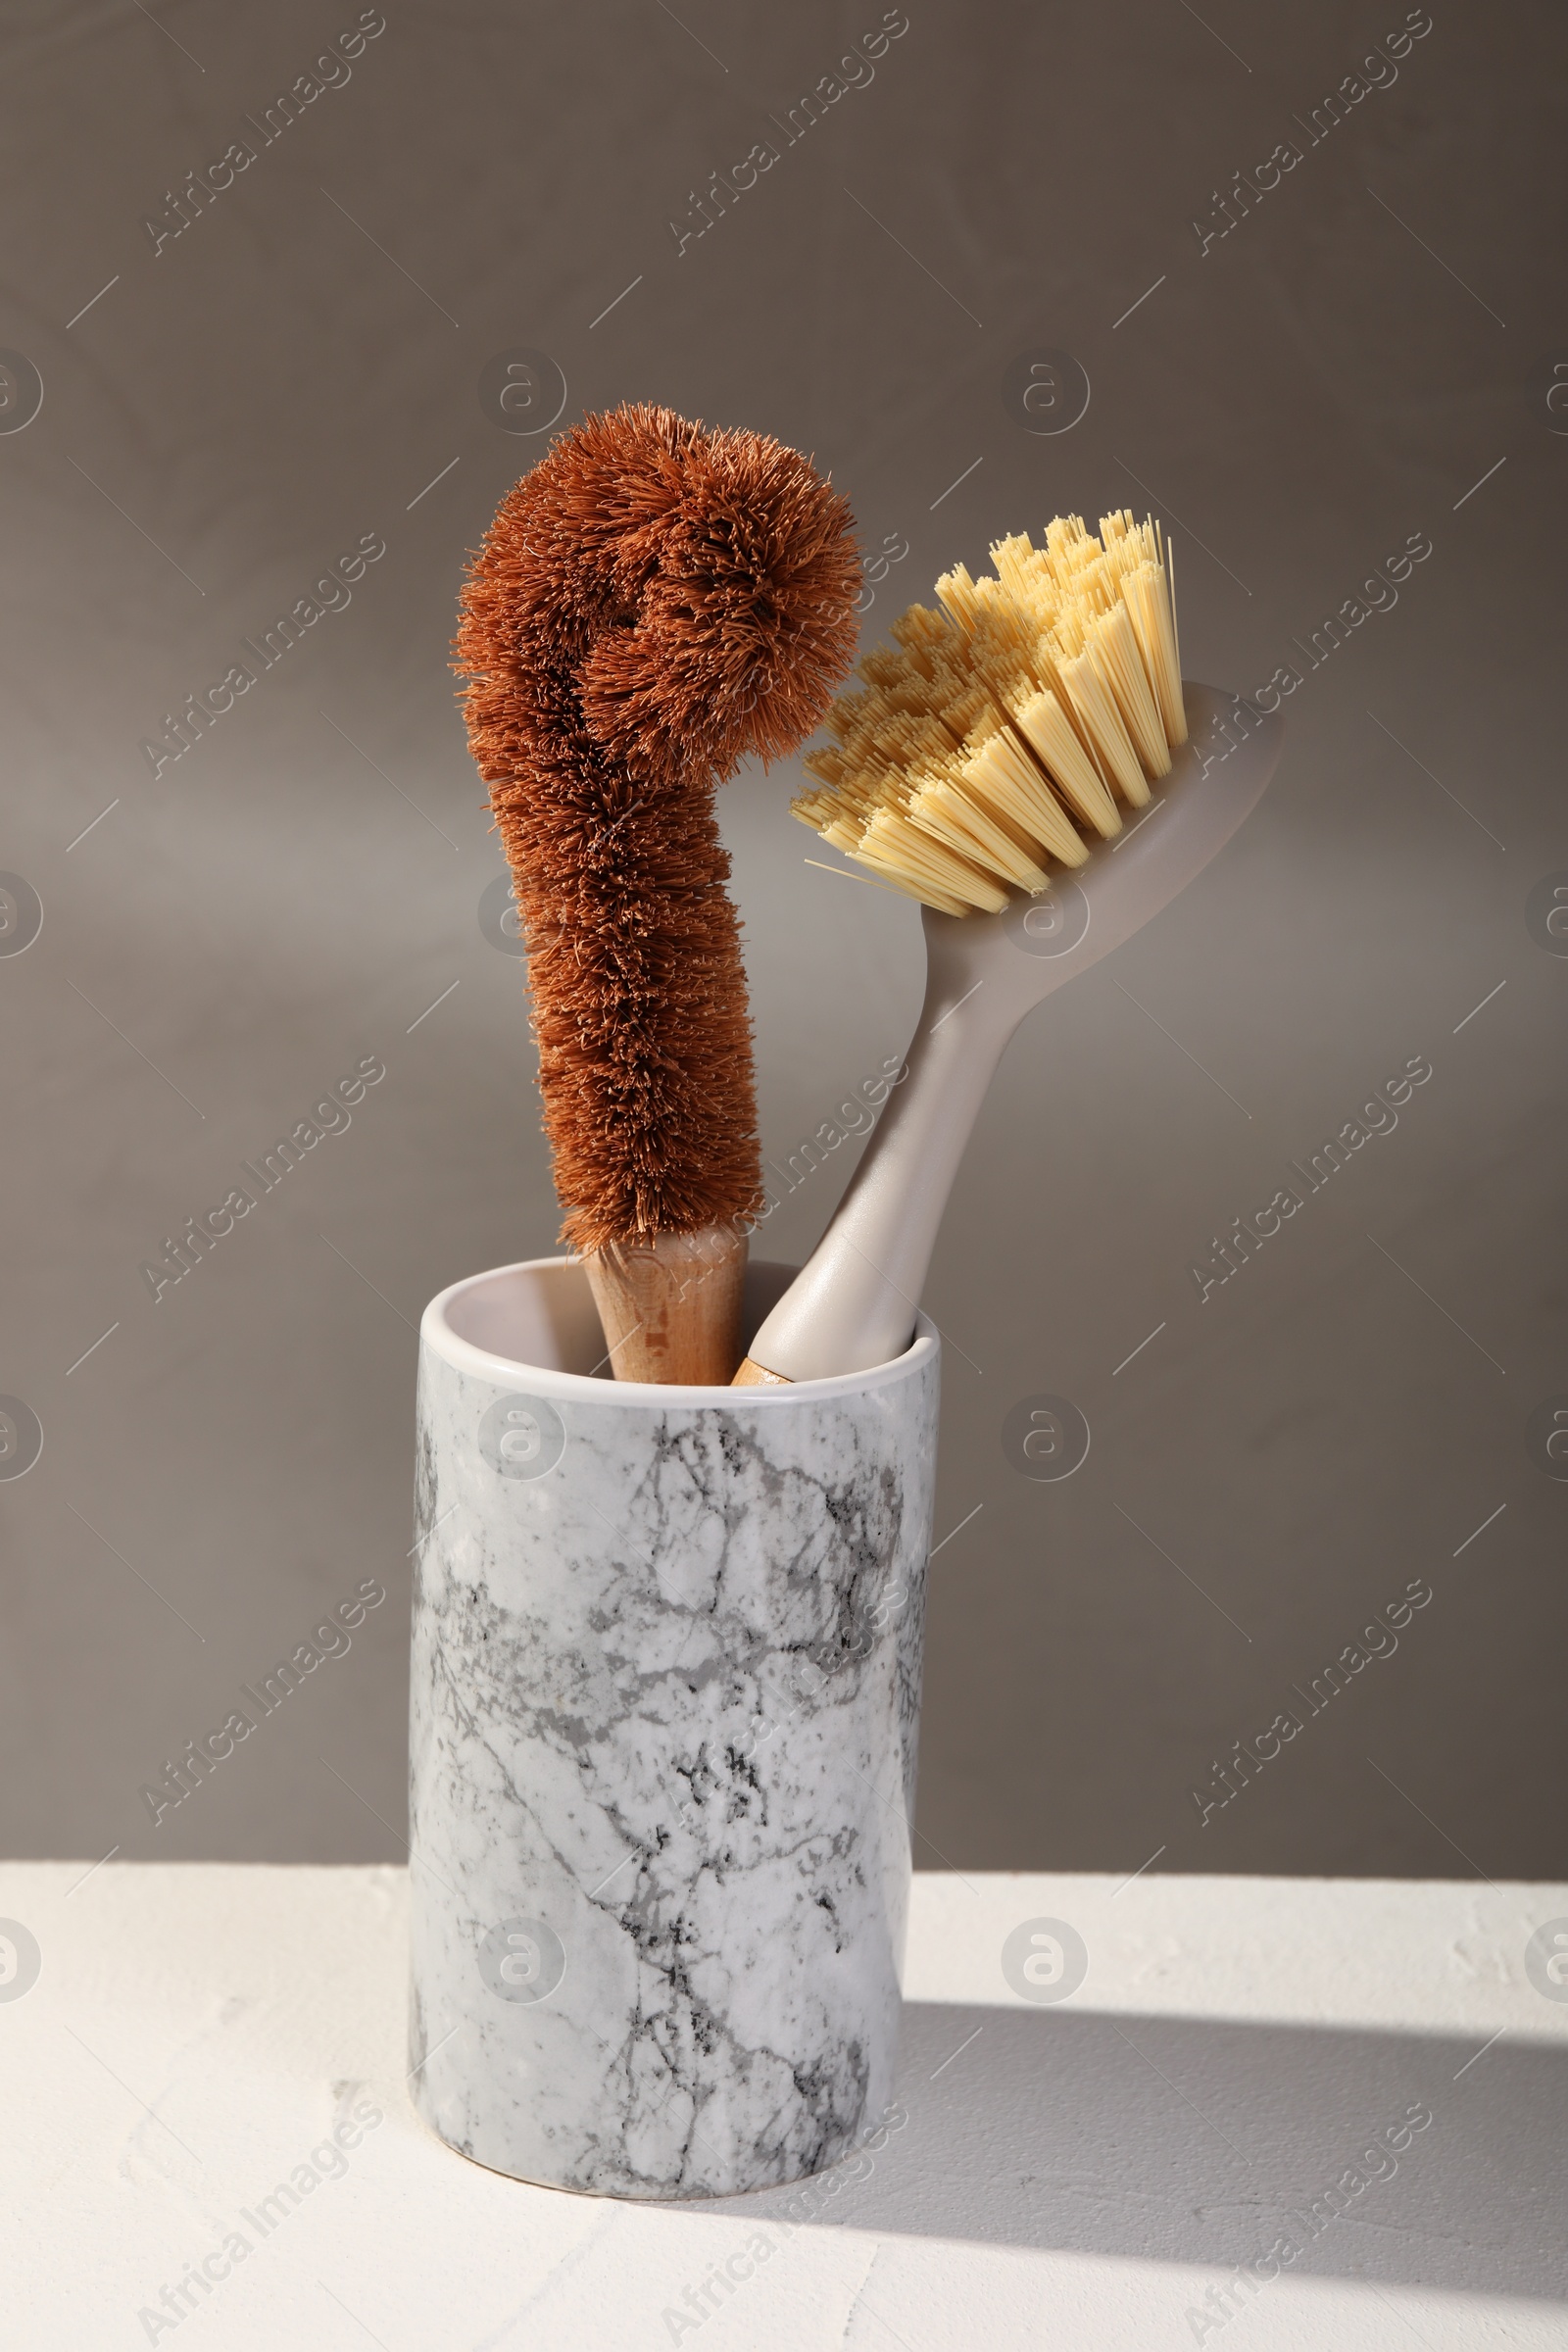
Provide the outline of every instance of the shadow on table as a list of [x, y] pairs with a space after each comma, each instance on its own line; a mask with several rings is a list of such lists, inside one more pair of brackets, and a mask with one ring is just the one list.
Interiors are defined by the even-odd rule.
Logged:
[[[1299, 2249], [1290, 2273], [1543, 2297], [1568, 2293], [1568, 2227], [1560, 2139], [1568, 2104], [1568, 2047], [1468, 2039], [1066, 2011], [912, 2004], [905, 2009], [898, 2101], [907, 2120], [871, 2151], [806, 2184], [714, 2203], [708, 2210], [864, 2230], [1210, 2266], [1221, 2273], [1264, 2259], [1285, 2235]], [[1413, 2107], [1432, 2119], [1393, 2152]]]

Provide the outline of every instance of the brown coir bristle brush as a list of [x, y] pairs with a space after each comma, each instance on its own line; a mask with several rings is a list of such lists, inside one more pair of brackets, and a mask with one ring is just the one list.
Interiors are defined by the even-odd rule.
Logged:
[[746, 1219], [761, 1201], [749, 1017], [737, 924], [713, 805], [714, 789], [748, 753], [777, 758], [814, 729], [853, 658], [859, 574], [849, 506], [798, 452], [748, 431], [710, 431], [662, 408], [630, 405], [573, 427], [505, 498], [466, 577], [455, 653], [471, 751], [489, 789], [524, 929], [544, 1108], [566, 1242], [583, 1253], [617, 1378], [724, 1384], [737, 1365]]

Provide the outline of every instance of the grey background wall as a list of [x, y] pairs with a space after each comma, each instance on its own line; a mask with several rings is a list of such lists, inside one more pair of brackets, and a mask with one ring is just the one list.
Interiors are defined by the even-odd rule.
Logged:
[[[358, 21], [353, 5], [37, 0], [11, 9], [0, 90], [10, 177], [0, 420], [9, 717], [1, 944], [6, 1167], [3, 1787], [0, 1843], [18, 1855], [396, 1859], [402, 1837], [415, 1325], [424, 1299], [463, 1273], [552, 1248], [557, 1219], [531, 1085], [522, 964], [478, 919], [500, 862], [444, 667], [461, 564], [508, 484], [546, 448], [480, 392], [496, 356], [531, 349], [564, 377], [561, 421], [630, 397], [768, 430], [812, 452], [853, 499], [868, 548], [907, 541], [867, 612], [867, 637], [953, 560], [1059, 512], [1153, 507], [1175, 539], [1187, 671], [1250, 692], [1293, 663], [1288, 753], [1267, 801], [1218, 866], [1132, 945], [1052, 1001], [1011, 1048], [955, 1196], [927, 1298], [950, 1341], [920, 1799], [924, 1865], [1561, 1875], [1565, 1484], [1546, 1436], [1568, 1389], [1561, 1226], [1563, 948], [1544, 908], [1567, 856], [1559, 702], [1563, 437], [1562, 16], [1543, 0], [1432, 0], [1430, 26], [1385, 69], [1361, 64], [1405, 19], [1397, 0], [972, 8], [906, 0], [906, 25], [808, 130], [788, 114], [882, 18], [865, 5], [385, 6], [384, 25], [269, 140], [264, 111]], [[728, 787], [722, 805], [753, 980], [765, 1149], [784, 1156], [908, 1035], [921, 980], [913, 910], [806, 864], [791, 763]], [[388, 1594], [338, 1655], [156, 1828], [138, 1790], [366, 1578]], [[351, 1116], [156, 1303], [138, 1269], [365, 1056], [385, 1066]], [[1264, 1249], [1202, 1300], [1188, 1268], [1412, 1055], [1433, 1074]], [[385, 551], [175, 760], [173, 717], [366, 537]], [[1002, 1443], [1011, 1409], [1046, 1393], [1073, 1400], [1093, 1441], [1070, 1480], [1036, 1481]], [[1431, 1596], [1316, 1715], [1294, 1696], [1414, 1580]], [[1043, 350], [1070, 353], [1092, 393], [1070, 431], [1037, 432], [1018, 388]], [[767, 1253], [808, 1250], [851, 1168], [850, 1142], [778, 1209]], [[1432, 551], [1331, 653], [1312, 633], [1414, 534]], [[1224, 1807], [1215, 1765], [1286, 1708], [1302, 1730]], [[761, 140], [779, 160], [701, 234], [700, 193]], [[255, 159], [175, 233], [174, 194], [239, 139]], [[1300, 156], [1270, 193], [1220, 201], [1286, 140]], [[1340, 122], [1312, 111], [1359, 73]]]

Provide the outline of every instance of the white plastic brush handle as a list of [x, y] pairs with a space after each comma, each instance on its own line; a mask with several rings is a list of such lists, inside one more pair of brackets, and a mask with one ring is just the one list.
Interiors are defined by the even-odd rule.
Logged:
[[1205, 686], [1184, 685], [1190, 738], [1151, 801], [1113, 843], [1102, 845], [1076, 877], [1058, 876], [1046, 899], [1018, 899], [1001, 914], [953, 917], [924, 909], [928, 977], [924, 1004], [900, 1084], [820, 1244], [751, 1342], [750, 1361], [790, 1382], [853, 1373], [893, 1359], [909, 1345], [921, 1292], [952, 1185], [1002, 1053], [1027, 1011], [1142, 928], [1213, 859], [1259, 799], [1278, 765], [1284, 721]]

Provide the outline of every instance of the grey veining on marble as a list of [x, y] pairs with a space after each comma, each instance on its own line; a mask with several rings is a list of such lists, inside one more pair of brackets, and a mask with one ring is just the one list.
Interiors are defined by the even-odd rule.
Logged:
[[414, 2090], [421, 2115], [454, 2147], [498, 2170], [544, 2183], [626, 2197], [704, 2196], [787, 2181], [835, 2163], [891, 2099], [906, 1903], [939, 1381], [938, 1343], [927, 1329], [900, 1363], [854, 1381], [748, 1391], [649, 1390], [504, 1361], [453, 1336], [435, 1301], [421, 1332], [416, 1552], [411, 1718]]

